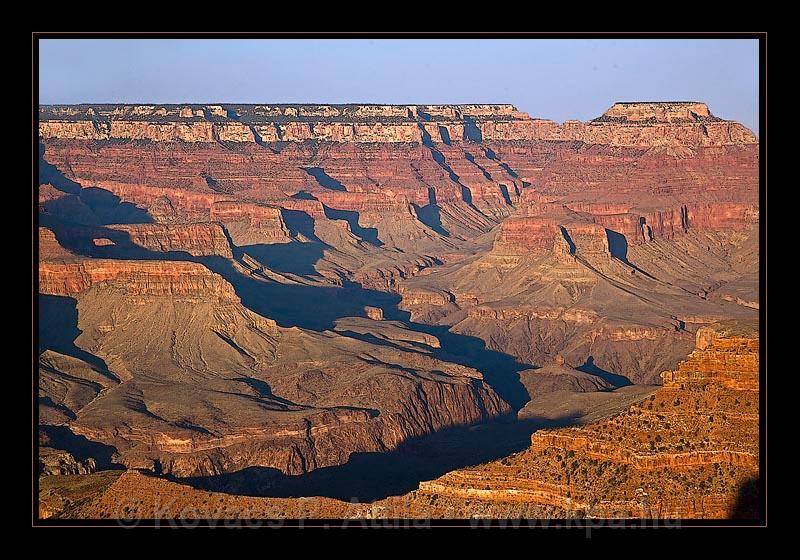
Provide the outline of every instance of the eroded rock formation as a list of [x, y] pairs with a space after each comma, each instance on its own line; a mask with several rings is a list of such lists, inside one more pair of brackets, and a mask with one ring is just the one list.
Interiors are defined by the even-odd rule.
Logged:
[[[419, 489], [407, 495], [387, 498], [371, 504], [350, 503], [328, 498], [283, 499], [234, 496], [207, 492], [130, 471], [110, 478], [97, 473], [95, 487], [84, 495], [77, 517], [117, 516], [150, 519], [156, 511], [165, 518], [239, 517], [302, 518], [471, 518], [649, 518], [750, 519], [759, 517], [758, 376], [758, 336], [751, 327], [727, 324], [704, 328], [698, 333], [696, 349], [676, 372], [664, 372], [667, 385], [606, 420], [577, 427], [535, 431], [528, 450], [490, 463], [454, 471], [434, 480], [420, 482]], [[61, 502], [75, 490], [57, 484], [43, 496], [43, 505], [58, 513]], [[120, 513], [117, 508], [123, 496], [130, 509]], [[157, 505], [154, 496], [166, 497], [167, 509]]]
[[74, 105], [42, 107], [40, 111], [40, 137], [100, 140], [114, 139], [205, 143], [222, 142], [240, 143], [325, 141], [367, 143], [421, 143], [428, 139], [444, 143], [481, 140], [570, 140], [619, 145], [658, 145], [671, 142], [693, 145], [719, 145], [756, 142], [751, 132], [741, 125], [715, 117], [703, 102], [622, 102], [614, 105], [601, 117], [587, 123], [568, 121], [561, 125], [550, 121], [531, 118], [511, 105], [372, 105], [344, 106], [305, 105], [147, 106]]
[[679, 518], [737, 518], [758, 517], [757, 510], [750, 509], [758, 500], [743, 505], [741, 491], [759, 476], [758, 397], [758, 334], [751, 328], [717, 324], [698, 331], [696, 351], [674, 372], [664, 372], [665, 387], [620, 414], [600, 422], [578, 427], [534, 432], [530, 449], [500, 461], [453, 472], [432, 482], [423, 482], [412, 498], [419, 511], [427, 510], [435, 517], [447, 511], [499, 516], [545, 516]]
[[[295, 328], [286, 329], [244, 307], [232, 286], [222, 277], [196, 262], [72, 258], [40, 261], [40, 309], [50, 323], [61, 308], [77, 307], [77, 338], [65, 346], [59, 339], [58, 325], [42, 327], [43, 343], [73, 354], [74, 358], [46, 351], [40, 357], [43, 421], [66, 426], [76, 435], [115, 448], [115, 463], [181, 476], [213, 475], [254, 467], [273, 468], [291, 475], [345, 462], [352, 453], [392, 449], [407, 439], [453, 425], [472, 424], [510, 411], [474, 369], [441, 361], [416, 348], [384, 347], [330, 333], [316, 333]], [[46, 460], [46, 474], [65, 461]]]
[[[653, 389], [625, 384], [665, 382], [654, 407], [676, 390], [701, 408], [722, 391], [752, 392], [753, 341], [709, 334], [704, 326], [724, 319], [753, 320], [758, 310], [758, 143], [746, 127], [715, 117], [703, 103], [618, 103], [594, 121], [558, 123], [532, 118], [510, 105], [97, 105], [40, 106], [39, 269], [40, 315], [40, 420], [45, 429], [58, 431], [41, 460], [44, 474], [79, 474], [118, 465], [181, 477], [226, 475], [250, 467], [295, 475], [348, 462], [355, 452], [386, 452], [417, 436], [512, 413], [541, 415], [547, 395], [566, 393], [599, 409], [633, 400]], [[713, 497], [687, 501], [666, 496], [655, 506], [659, 515], [677, 508], [696, 516], [717, 516], [728, 510], [730, 485], [752, 470], [751, 460], [725, 449], [728, 435], [713, 433], [721, 442], [714, 452]], [[629, 469], [688, 468], [693, 481], [707, 481], [705, 457], [642, 452], [634, 443], [613, 443], [606, 467], [621, 476]], [[564, 515], [564, 493], [580, 494], [570, 483], [536, 478], [517, 493], [548, 514]], [[467, 494], [492, 504], [499, 495], [473, 482], [471, 471], [455, 471], [467, 484], [439, 481], [455, 505]], [[129, 471], [110, 486], [116, 493], [154, 481]], [[553, 466], [552, 443], [528, 453], [538, 467]], [[592, 457], [570, 480], [594, 476], [599, 459]], [[422, 486], [419, 499], [431, 506], [436, 487]], [[575, 498], [578, 509], [587, 512], [592, 498]], [[554, 404], [546, 414], [573, 413]], [[626, 511], [628, 495], [611, 503]], [[698, 339], [698, 349], [679, 367]]]

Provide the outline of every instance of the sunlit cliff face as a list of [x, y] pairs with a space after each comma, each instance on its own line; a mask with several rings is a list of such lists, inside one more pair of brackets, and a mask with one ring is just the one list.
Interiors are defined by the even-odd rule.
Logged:
[[[586, 509], [606, 498], [627, 512], [639, 486], [651, 496], [658, 494], [660, 512], [678, 508], [697, 516], [727, 516], [735, 487], [755, 473], [753, 420], [710, 426], [703, 415], [732, 417], [730, 399], [745, 402], [752, 417], [755, 338], [707, 328], [725, 321], [751, 325], [759, 313], [758, 141], [744, 126], [715, 117], [703, 102], [618, 103], [594, 121], [557, 123], [531, 117], [510, 105], [93, 105], [40, 107], [39, 261], [41, 462], [43, 474], [79, 474], [121, 466], [189, 479], [193, 484], [251, 494], [277, 488], [296, 496], [326, 488], [383, 498], [417, 488], [428, 507], [439, 494], [460, 508], [466, 498], [505, 503], [511, 495], [559, 517], [565, 496]], [[507, 473], [510, 487], [478, 488], [477, 470], [462, 469], [521, 452], [526, 460], [486, 467], [487, 477]], [[530, 436], [543, 427], [611, 416], [593, 428]], [[362, 473], [392, 467], [394, 461], [410, 467], [376, 482]], [[685, 411], [690, 419], [676, 440], [665, 438]], [[664, 432], [660, 442], [647, 440], [643, 421]], [[687, 489], [696, 482], [709, 492], [695, 495]], [[690, 482], [669, 474], [686, 467]], [[342, 475], [334, 485], [327, 468]], [[713, 451], [714, 462], [697, 459]]]

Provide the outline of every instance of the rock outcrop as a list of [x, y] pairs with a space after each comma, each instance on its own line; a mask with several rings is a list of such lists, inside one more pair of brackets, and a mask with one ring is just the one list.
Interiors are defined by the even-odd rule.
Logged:
[[665, 372], [666, 387], [622, 413], [601, 422], [578, 427], [536, 431], [528, 450], [497, 462], [452, 472], [437, 480], [422, 483], [412, 498], [420, 510], [427, 509], [435, 516], [443, 511], [519, 514], [590, 517], [701, 518], [737, 518], [758, 517], [758, 511], [751, 508], [758, 500], [742, 504], [740, 490], [759, 477], [758, 396], [758, 336], [754, 329], [719, 325], [698, 331], [696, 351], [674, 372]]
[[[416, 518], [635, 518], [656, 519], [687, 518], [750, 519], [759, 517], [758, 338], [752, 327], [727, 323], [703, 329], [698, 333], [696, 350], [680, 368], [682, 384], [676, 380], [610, 418], [578, 427], [540, 430], [531, 436], [531, 448], [500, 460], [473, 467], [456, 470], [434, 480], [421, 482], [418, 489], [404, 496], [392, 497], [369, 504], [350, 503], [328, 498], [260, 498], [212, 493], [132, 471], [117, 475], [91, 474], [82, 479], [83, 497], [71, 512], [62, 512], [65, 498], [76, 494], [70, 485], [44, 478], [47, 489], [40, 497], [48, 515], [94, 518], [106, 516], [128, 518], [194, 518], [257, 517], [305, 519], [336, 518], [366, 519], [407, 517]], [[663, 373], [672, 381], [677, 372]], [[123, 500], [127, 507], [121, 512], [119, 505]]]
[[[509, 412], [509, 408], [482, 379], [477, 370], [435, 359], [431, 354], [435, 338], [426, 351], [407, 343], [404, 348], [372, 344], [331, 332], [317, 333], [294, 328], [286, 329], [244, 307], [231, 284], [222, 277], [196, 262], [71, 258], [40, 262], [40, 310], [52, 325], [40, 333], [45, 348], [59, 348], [97, 365], [82, 365], [73, 358], [43, 353], [40, 360], [42, 421], [68, 426], [74, 434], [115, 450], [116, 463], [179, 476], [218, 475], [252, 467], [272, 468], [291, 475], [346, 462], [352, 453], [389, 450], [412, 438], [451, 426], [473, 424]], [[53, 314], [70, 307], [76, 300], [78, 338], [66, 344]], [[47, 462], [47, 472], [75, 470], [63, 459]]]
[[611, 382], [597, 375], [579, 371], [567, 365], [563, 356], [556, 356], [553, 362], [537, 369], [520, 371], [520, 381], [525, 387], [531, 397], [558, 391], [579, 392], [590, 392], [611, 390], [615, 387]]
[[40, 137], [91, 140], [128, 140], [157, 142], [224, 143], [255, 143], [320, 141], [366, 143], [479, 142], [483, 140], [509, 141], [530, 140], [579, 140], [589, 143], [620, 145], [654, 146], [672, 142], [689, 145], [720, 145], [756, 143], [754, 135], [742, 125], [714, 117], [705, 104], [697, 102], [638, 102], [616, 104], [600, 117], [587, 123], [568, 121], [561, 125], [545, 120], [531, 118], [510, 105], [442, 105], [438, 106], [390, 105], [304, 105], [262, 106], [258, 105], [188, 106], [113, 106], [107, 105], [41, 106], [40, 111]]
[[152, 251], [163, 252], [182, 251], [194, 256], [206, 256], [215, 255], [229, 258], [233, 257], [231, 246], [222, 227], [214, 223], [194, 223], [192, 224], [119, 224], [106, 226], [108, 229], [125, 233], [132, 244]]
[[69, 453], [44, 447], [40, 448], [39, 461], [39, 473], [41, 476], [60, 475], [83, 475], [92, 473], [96, 471], [96, 463], [94, 459], [90, 458], [83, 461], [78, 461]]
[[75, 256], [74, 254], [64, 248], [58, 241], [53, 231], [44, 227], [38, 227], [39, 259], [43, 260], [63, 258], [71, 258]]
[[662, 377], [665, 387], [675, 388], [679, 387], [683, 388], [688, 384], [718, 384], [728, 389], [737, 390], [758, 391], [759, 387], [758, 369], [759, 357], [759, 340], [746, 330], [728, 326], [698, 328], [696, 348], [688, 358], [680, 364], [677, 370], [663, 372]]
[[[755, 341], [704, 327], [724, 319], [753, 320], [759, 305], [759, 145], [746, 127], [715, 117], [703, 103], [619, 103], [593, 121], [557, 123], [530, 117], [510, 105], [93, 105], [40, 107], [39, 270], [40, 309], [39, 406], [41, 425], [65, 436], [47, 444], [46, 474], [83, 473], [116, 465], [179, 477], [216, 477], [250, 469], [294, 475], [347, 463], [354, 453], [389, 451], [420, 436], [521, 411], [527, 386], [531, 416], [590, 418], [537, 398], [562, 393], [598, 409], [629, 402], [654, 388], [622, 385], [665, 383], [652, 403], [680, 416], [631, 408], [654, 428], [697, 443], [695, 408], [715, 407], [714, 418], [733, 418], [727, 392], [733, 391], [750, 415]], [[439, 484], [453, 505], [468, 495], [490, 504], [513, 495], [551, 515], [566, 515], [562, 498], [569, 492], [580, 511], [591, 514], [582, 481], [603, 492], [616, 484], [599, 477], [597, 452], [617, 478], [629, 472], [650, 472], [620, 486], [610, 503], [625, 512], [632, 484], [648, 485], [653, 469], [689, 469], [689, 481], [669, 479], [668, 491], [692, 484], [711, 485], [710, 499], [659, 497], [658, 514], [677, 508], [697, 516], [722, 515], [733, 483], [752, 473], [752, 449], [729, 445], [729, 432], [709, 432], [710, 449], [682, 443], [684, 450], [642, 447], [633, 421], [620, 419], [631, 442], [610, 441], [586, 428], [568, 442], [556, 433], [529, 454], [535, 475], [519, 487], [480, 488], [471, 471], [455, 471], [467, 486], [439, 480], [417, 494], [430, 506]], [[113, 493], [153, 481], [130, 471], [118, 478]], [[573, 469], [560, 468], [567, 452], [588, 456]], [[706, 477], [707, 457], [722, 465]], [[112, 483], [99, 473], [81, 475]], [[748, 416], [741, 433], [750, 438]]]

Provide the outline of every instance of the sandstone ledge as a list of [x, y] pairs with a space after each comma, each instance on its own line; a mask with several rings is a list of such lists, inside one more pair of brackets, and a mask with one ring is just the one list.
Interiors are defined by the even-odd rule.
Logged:
[[710, 146], [757, 143], [755, 136], [742, 125], [714, 117], [703, 103], [660, 102], [637, 103], [617, 103], [601, 117], [590, 122], [568, 121], [560, 125], [549, 120], [533, 119], [508, 104], [438, 105], [104, 105], [40, 106], [40, 137], [88, 140], [136, 140], [153, 142], [246, 143], [294, 142], [414, 143], [433, 142], [437, 143], [464, 142], [538, 140], [582, 141], [592, 144], [655, 146], [669, 143]]

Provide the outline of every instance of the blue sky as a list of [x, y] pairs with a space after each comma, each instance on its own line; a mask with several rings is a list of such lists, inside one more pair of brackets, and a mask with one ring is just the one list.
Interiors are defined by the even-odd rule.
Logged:
[[707, 102], [714, 115], [738, 121], [758, 132], [758, 42], [754, 40], [637, 40], [632, 39], [574, 40], [398, 40], [376, 39], [342, 40], [180, 40], [63, 39], [40, 41], [40, 103], [206, 103], [215, 102], [266, 103], [511, 103], [534, 116], [556, 120], [595, 118], [616, 101], [655, 100], [694, 100]]

